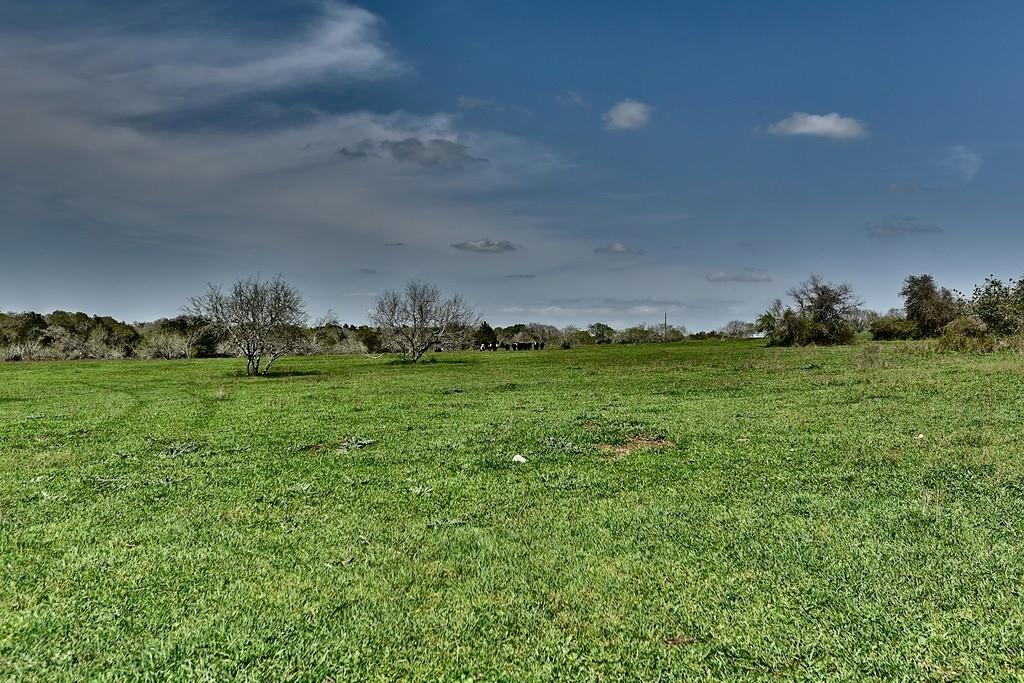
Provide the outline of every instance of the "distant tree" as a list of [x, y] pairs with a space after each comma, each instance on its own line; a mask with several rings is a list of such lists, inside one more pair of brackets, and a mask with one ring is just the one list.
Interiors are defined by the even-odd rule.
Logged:
[[210, 325], [223, 332], [228, 345], [247, 360], [247, 375], [268, 374], [273, 363], [282, 356], [295, 352], [305, 341], [304, 327], [306, 316], [303, 298], [299, 291], [278, 277], [266, 282], [256, 277], [236, 281], [229, 291], [223, 292], [219, 286], [209, 285], [206, 294], [192, 298], [186, 308], [186, 313], [209, 321]]
[[603, 323], [598, 322], [590, 325], [587, 329], [594, 341], [599, 344], [612, 342], [616, 335], [616, 330], [612, 327]]
[[499, 327], [495, 328], [495, 333], [500, 344], [501, 343], [507, 343], [511, 342], [513, 338], [527, 330], [527, 325], [520, 323], [519, 323], [505, 327]]
[[668, 325], [667, 327], [662, 326], [660, 329], [661, 333], [661, 337], [660, 341], [669, 342], [676, 342], [684, 340], [687, 336], [687, 329], [683, 326], [679, 325], [679, 326]]
[[189, 340], [184, 334], [168, 329], [162, 329], [156, 328], [146, 334], [142, 344], [138, 350], [138, 355], [143, 358], [150, 359], [162, 359], [171, 360], [189, 357]]
[[850, 322], [858, 333], [867, 331], [870, 329], [872, 322], [880, 317], [879, 313], [870, 309], [862, 308], [858, 308], [850, 312], [849, 318]]
[[909, 275], [904, 281], [900, 294], [904, 300], [904, 309], [907, 319], [915, 324], [919, 335], [925, 337], [938, 336], [942, 329], [961, 313], [961, 305], [950, 289], [937, 287], [932, 274]]
[[562, 338], [561, 330], [552, 325], [532, 322], [527, 324], [527, 331], [533, 341], [541, 342], [552, 345], [560, 343]]
[[755, 327], [754, 323], [737, 320], [734, 320], [727, 323], [722, 330], [723, 335], [731, 339], [748, 339], [755, 333]]
[[431, 347], [460, 348], [469, 341], [478, 324], [478, 319], [472, 308], [457, 294], [444, 300], [437, 287], [418, 281], [410, 281], [402, 292], [388, 291], [378, 297], [369, 317], [380, 331], [384, 347], [400, 353], [408, 360], [416, 363]]
[[997, 336], [1003, 336], [1024, 332], [1024, 279], [1017, 281], [1011, 279], [1005, 283], [1001, 280], [990, 275], [983, 284], [975, 287], [971, 298], [966, 307], [969, 313], [978, 318], [986, 327], [988, 332]]
[[185, 357], [211, 357], [217, 355], [217, 348], [220, 343], [226, 341], [222, 332], [208, 320], [203, 317], [195, 315], [183, 314], [170, 319], [161, 319], [152, 324], [160, 332], [172, 333], [184, 337], [186, 344], [186, 350]]
[[784, 305], [781, 299], [776, 298], [765, 312], [761, 314], [755, 322], [755, 331], [764, 335], [770, 344], [775, 345], [784, 345], [783, 340], [786, 336], [785, 324], [787, 309]]
[[30, 341], [39, 341], [44, 335], [48, 324], [44, 316], [34, 312], [27, 312], [13, 315], [13, 342], [22, 343]]
[[356, 343], [361, 346], [364, 353], [376, 354], [384, 352], [385, 350], [381, 332], [376, 328], [366, 325], [362, 325], [348, 332]]
[[482, 345], [487, 346], [497, 343], [498, 339], [495, 330], [486, 321], [482, 321], [474, 333], [472, 339], [474, 345], [478, 347]]
[[680, 341], [686, 337], [686, 328], [671, 326], [665, 326], [661, 324], [640, 324], [624, 329], [616, 334], [615, 341], [619, 343], [658, 343], [668, 341]]
[[821, 276], [812, 275], [809, 279], [790, 289], [788, 293], [793, 300], [795, 307], [785, 307], [778, 298], [772, 305], [757, 321], [757, 330], [765, 335], [770, 344], [786, 346], [815, 344], [826, 345], [850, 343], [857, 332], [850, 319], [862, 303], [848, 284], [836, 285], [826, 281]]
[[592, 335], [586, 330], [581, 330], [573, 326], [568, 326], [562, 329], [562, 344], [563, 348], [568, 348], [587, 345], [593, 345], [596, 341]]
[[917, 338], [919, 334], [917, 323], [906, 318], [900, 310], [883, 316], [878, 316], [870, 322], [869, 330], [874, 340], [882, 341], [889, 340], [903, 340]]

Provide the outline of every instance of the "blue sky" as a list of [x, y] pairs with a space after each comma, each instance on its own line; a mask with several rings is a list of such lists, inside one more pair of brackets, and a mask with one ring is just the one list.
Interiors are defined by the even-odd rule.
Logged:
[[154, 2], [44, 0], [0, 9], [0, 309], [79, 309], [137, 320], [172, 314], [207, 282], [278, 272], [304, 290], [313, 313], [332, 308], [346, 321], [361, 322], [375, 294], [415, 276], [463, 293], [495, 325], [519, 321], [628, 324], [662, 319], [699, 330], [755, 314], [811, 272], [851, 283], [873, 309], [897, 306], [900, 280], [911, 272], [933, 272], [942, 284], [966, 290], [986, 275], [1020, 276], [1024, 205], [1021, 128], [1024, 7], [1020, 3], [864, 2], [382, 2]]

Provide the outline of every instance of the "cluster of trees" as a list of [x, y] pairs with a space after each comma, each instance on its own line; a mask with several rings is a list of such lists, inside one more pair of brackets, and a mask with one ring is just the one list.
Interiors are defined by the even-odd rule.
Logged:
[[594, 323], [583, 329], [571, 325], [560, 329], [554, 326], [540, 323], [517, 324], [506, 327], [492, 327], [485, 321], [478, 326], [472, 337], [473, 346], [499, 344], [511, 344], [523, 342], [542, 342], [546, 347], [566, 349], [581, 346], [620, 343], [626, 344], [667, 342], [680, 341], [688, 337], [684, 327], [665, 325], [642, 324], [618, 330], [604, 323]]
[[994, 349], [1012, 338], [1024, 335], [1024, 282], [1012, 280], [1005, 282], [990, 275], [969, 297], [948, 288], [939, 286], [931, 274], [906, 276], [900, 291], [904, 307], [881, 314], [861, 308], [862, 302], [848, 284], [835, 284], [815, 275], [787, 292], [793, 303], [785, 306], [779, 298], [757, 319], [756, 328], [774, 346], [849, 344], [859, 332], [869, 332], [874, 340], [897, 340], [939, 338], [940, 348], [955, 350], [981, 350]]
[[106, 316], [92, 316], [78, 312], [55, 311], [46, 315], [33, 312], [17, 313], [0, 313], [0, 358], [7, 360], [50, 358], [82, 359], [86, 358], [103, 359], [123, 358], [131, 355], [141, 336], [135, 327]]
[[787, 291], [794, 304], [785, 306], [781, 299], [776, 299], [768, 310], [757, 319], [756, 328], [773, 345], [787, 346], [847, 344], [851, 342], [857, 333], [858, 312], [862, 303], [848, 284], [834, 284], [817, 275], [812, 275], [809, 279]]
[[[45, 316], [35, 313], [0, 314], [0, 360], [115, 358], [169, 359], [238, 356], [245, 358], [248, 374], [266, 374], [282, 355], [397, 352], [414, 363], [430, 350], [449, 350], [534, 341], [549, 348], [569, 348], [594, 344], [672, 342], [688, 338], [685, 328], [666, 325], [638, 325], [619, 330], [599, 321], [583, 329], [572, 326], [561, 328], [539, 323], [516, 324], [506, 327], [491, 327], [458, 295], [444, 297], [436, 287], [413, 280], [403, 290], [386, 292], [377, 299], [370, 313], [371, 325], [342, 325], [331, 312], [310, 324], [301, 292], [280, 278], [264, 280], [257, 277], [239, 280], [228, 289], [209, 284], [206, 292], [189, 300], [180, 316], [132, 325], [109, 318], [57, 311]], [[721, 330], [695, 333], [692, 338], [748, 338], [755, 332], [753, 324], [734, 320]]]

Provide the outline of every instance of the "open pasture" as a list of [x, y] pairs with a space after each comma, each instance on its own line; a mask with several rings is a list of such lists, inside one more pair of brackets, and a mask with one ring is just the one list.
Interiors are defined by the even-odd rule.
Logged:
[[508, 680], [855, 679], [877, 676], [911, 681], [1024, 677], [1024, 362], [1014, 355], [935, 355], [908, 343], [816, 349], [769, 349], [753, 341], [602, 347], [529, 353], [443, 353], [415, 366], [359, 357], [283, 358], [270, 377], [246, 378], [240, 360], [5, 364], [0, 372], [0, 678], [12, 680]]

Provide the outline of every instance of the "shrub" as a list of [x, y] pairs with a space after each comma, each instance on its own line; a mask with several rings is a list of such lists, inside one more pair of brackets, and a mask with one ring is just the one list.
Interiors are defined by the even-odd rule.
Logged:
[[959, 317], [944, 327], [938, 341], [937, 347], [939, 351], [951, 352], [986, 353], [994, 351], [996, 347], [996, 340], [988, 325], [978, 316], [969, 315]]
[[1024, 281], [1009, 280], [1006, 284], [997, 278], [989, 276], [982, 285], [975, 287], [969, 306], [970, 312], [986, 324], [992, 333], [998, 335], [1009, 335], [1024, 331]]
[[916, 332], [922, 337], [933, 337], [938, 335], [946, 325], [953, 321], [961, 312], [962, 304], [948, 288], [938, 288], [932, 274], [908, 275], [899, 294], [904, 298], [904, 307], [906, 318], [916, 324]]
[[869, 330], [873, 339], [877, 341], [904, 340], [912, 339], [918, 337], [918, 326], [914, 321], [899, 317], [887, 315], [878, 317], [870, 323]]
[[171, 360], [189, 357], [189, 340], [184, 334], [163, 330], [156, 330], [147, 336], [138, 351], [140, 357], [146, 359], [164, 359]]
[[769, 309], [757, 319], [757, 331], [764, 334], [770, 345], [790, 346], [850, 344], [856, 335], [856, 328], [852, 321], [861, 303], [848, 284], [837, 285], [824, 281], [819, 275], [813, 275], [807, 280], [788, 291], [795, 304], [795, 308], [784, 306], [778, 298]]

